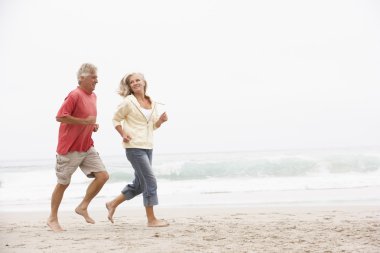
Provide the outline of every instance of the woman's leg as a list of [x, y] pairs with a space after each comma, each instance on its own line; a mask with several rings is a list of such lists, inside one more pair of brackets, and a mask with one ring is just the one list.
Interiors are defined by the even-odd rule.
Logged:
[[129, 200], [142, 193], [140, 181], [137, 174], [135, 172], [135, 178], [131, 184], [127, 184], [122, 190], [120, 195], [119, 195], [114, 199], [112, 201], [106, 202], [106, 207], [108, 211], [108, 219], [113, 223], [114, 223], [113, 216], [118, 205], [119, 205], [124, 202], [124, 201]]
[[135, 171], [136, 181], [133, 185], [129, 185], [129, 188], [123, 193], [127, 196], [132, 195], [136, 196], [136, 192], [143, 193], [144, 206], [153, 206], [158, 204], [157, 189], [157, 184], [156, 179], [153, 173], [151, 165], [151, 158], [152, 150], [146, 149], [141, 149], [129, 148], [126, 149], [127, 157]]
[[153, 206], [158, 204], [157, 189], [157, 182], [152, 170], [152, 150], [142, 149], [127, 149], [127, 156], [135, 170], [136, 178], [139, 179], [141, 189], [143, 193], [143, 199], [147, 217], [148, 221], [148, 226], [153, 227], [162, 227], [167, 226], [170, 224], [164, 220], [160, 220], [155, 217], [154, 213]]
[[144, 202], [145, 209], [149, 227], [165, 227], [170, 225], [167, 221], [157, 219], [154, 214], [153, 207], [158, 204], [157, 189], [157, 183], [156, 178], [153, 173], [152, 166], [152, 158], [153, 150], [148, 149], [138, 150], [127, 150], [127, 156], [136, 172], [136, 177], [139, 179], [141, 188], [143, 192]]
[[120, 195], [119, 195], [114, 199], [113, 200], [106, 203], [106, 207], [108, 210], [108, 219], [114, 224], [113, 215], [118, 205], [127, 200], [129, 200], [138, 195], [141, 194], [140, 184], [136, 174], [135, 173], [135, 178], [132, 183], [125, 186]]
[[114, 224], [113, 215], [116, 209], [116, 207], [126, 200], [124, 195], [123, 194], [119, 194], [115, 199], [111, 201], [106, 203], [106, 207], [108, 210], [108, 219]]
[[148, 226], [151, 227], [164, 227], [169, 226], [169, 223], [165, 220], [157, 219], [154, 214], [153, 206], [146, 206], [146, 213], [148, 221]]

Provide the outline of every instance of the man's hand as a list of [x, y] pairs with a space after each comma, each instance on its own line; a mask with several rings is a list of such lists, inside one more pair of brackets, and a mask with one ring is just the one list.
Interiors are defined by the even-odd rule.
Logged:
[[93, 132], [97, 132], [99, 128], [99, 124], [94, 124], [94, 127]]

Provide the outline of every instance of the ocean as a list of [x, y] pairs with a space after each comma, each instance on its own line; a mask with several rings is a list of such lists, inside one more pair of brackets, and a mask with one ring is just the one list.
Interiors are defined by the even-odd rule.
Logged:
[[[153, 154], [153, 168], [158, 181], [158, 193], [160, 205], [168, 207], [221, 206], [312, 205], [380, 205], [380, 149], [376, 148], [362, 149], [268, 151], [171, 154]], [[51, 193], [56, 183], [55, 170], [55, 157], [43, 160], [0, 160], [0, 211], [49, 211]], [[122, 188], [133, 180], [133, 169], [124, 155], [102, 157], [110, 175], [110, 179], [89, 207], [103, 207], [105, 202], [117, 196]], [[71, 184], [65, 193], [60, 210], [72, 210], [80, 202], [91, 179], [87, 179], [78, 168], [73, 176]], [[142, 206], [142, 198], [140, 195], [126, 204], [133, 206]]]

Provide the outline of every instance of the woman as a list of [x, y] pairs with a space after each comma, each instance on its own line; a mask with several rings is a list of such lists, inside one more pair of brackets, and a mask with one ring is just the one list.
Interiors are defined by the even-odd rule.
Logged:
[[121, 80], [118, 93], [125, 99], [119, 106], [113, 117], [113, 121], [115, 128], [122, 138], [127, 158], [130, 162], [135, 172], [135, 178], [132, 183], [125, 186], [120, 195], [113, 200], [105, 204], [108, 210], [108, 219], [113, 223], [113, 215], [117, 206], [126, 200], [129, 200], [142, 193], [149, 227], [162, 227], [170, 225], [167, 221], [157, 219], [154, 214], [153, 206], [158, 204], [157, 191], [157, 184], [152, 169], [153, 135], [153, 130], [158, 128], [169, 119], [165, 113], [159, 116], [156, 109], [156, 103], [150, 97], [146, 95], [147, 83], [144, 77], [141, 73], [133, 73], [126, 76]]

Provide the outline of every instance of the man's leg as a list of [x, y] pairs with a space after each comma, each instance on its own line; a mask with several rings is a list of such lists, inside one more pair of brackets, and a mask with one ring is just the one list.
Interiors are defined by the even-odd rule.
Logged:
[[65, 185], [61, 184], [58, 183], [55, 188], [52, 194], [51, 201], [51, 212], [47, 222], [47, 225], [55, 232], [65, 231], [64, 230], [60, 225], [58, 219], [58, 209], [62, 200], [65, 191], [69, 185], [70, 184]]
[[76, 213], [83, 216], [88, 223], [94, 224], [95, 222], [88, 214], [87, 210], [88, 206], [93, 198], [97, 195], [102, 188], [104, 184], [105, 184], [109, 177], [108, 173], [104, 171], [100, 172], [98, 172], [94, 173], [95, 177], [95, 178], [90, 184], [87, 189], [85, 197], [75, 210]]

